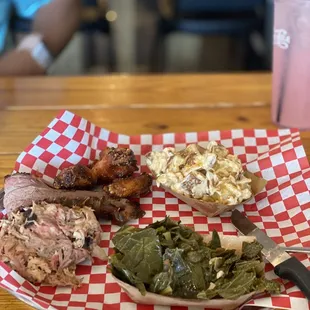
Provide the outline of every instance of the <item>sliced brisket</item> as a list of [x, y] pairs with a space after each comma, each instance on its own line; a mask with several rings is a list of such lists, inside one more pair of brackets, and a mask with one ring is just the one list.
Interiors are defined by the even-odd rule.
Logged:
[[5, 177], [5, 183], [4, 187], [5, 193], [3, 201], [4, 208], [9, 212], [20, 209], [22, 207], [31, 206], [33, 202], [40, 202], [45, 201], [51, 203], [59, 203], [66, 206], [87, 206], [93, 209], [98, 218], [106, 218], [116, 220], [120, 225], [132, 219], [142, 218], [146, 212], [140, 209], [139, 204], [130, 201], [124, 198], [112, 198], [107, 192], [100, 190], [101, 191], [70, 190], [72, 191], [55, 189], [48, 185], [41, 179], [29, 174], [18, 173]]

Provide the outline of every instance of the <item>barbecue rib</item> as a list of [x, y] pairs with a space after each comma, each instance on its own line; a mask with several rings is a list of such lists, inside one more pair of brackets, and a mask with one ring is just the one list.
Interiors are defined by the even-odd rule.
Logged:
[[150, 187], [152, 184], [152, 178], [149, 174], [145, 173], [140, 174], [142, 175], [127, 177], [129, 178], [119, 179], [115, 179], [112, 184], [109, 185], [105, 187], [105, 190], [110, 194], [115, 197], [138, 197], [141, 195], [145, 195], [149, 193], [150, 191]]
[[106, 147], [100, 154], [100, 158], [89, 166], [89, 167], [78, 164], [64, 169], [56, 176], [53, 186], [57, 189], [87, 189], [99, 182], [105, 182], [103, 183], [111, 182], [115, 179], [131, 176], [134, 172], [138, 170], [137, 163], [133, 151], [127, 148], [113, 148]]
[[97, 181], [110, 182], [117, 178], [122, 178], [127, 177], [131, 175], [138, 170], [137, 163], [135, 156], [132, 150], [127, 148], [116, 148], [110, 147], [112, 148], [106, 147], [100, 154], [100, 159], [92, 165], [92, 170], [95, 175], [99, 179]]
[[64, 169], [59, 173], [55, 179], [53, 186], [57, 189], [82, 189], [89, 188], [94, 185], [95, 185], [97, 181], [97, 177], [93, 174], [92, 170], [86, 166], [85, 166], [78, 164]]
[[100, 191], [90, 191], [80, 190], [72, 191], [54, 189], [48, 185], [41, 179], [29, 174], [17, 173], [5, 177], [5, 185], [4, 187], [5, 193], [3, 201], [4, 207], [8, 212], [16, 210], [23, 206], [23, 207], [32, 205], [33, 201], [37, 202], [44, 201], [51, 203], [59, 203], [65, 206], [86, 206], [91, 207], [98, 218], [104, 218], [114, 220], [120, 224], [123, 224], [132, 219], [140, 218], [144, 216], [145, 212], [141, 210], [138, 203], [131, 202], [126, 199], [122, 199], [112, 198], [109, 194], [102, 190]]

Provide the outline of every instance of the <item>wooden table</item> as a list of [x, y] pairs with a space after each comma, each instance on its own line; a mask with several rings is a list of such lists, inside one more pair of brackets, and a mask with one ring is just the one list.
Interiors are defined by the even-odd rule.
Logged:
[[[275, 128], [271, 121], [270, 110], [271, 84], [271, 74], [220, 74], [218, 75], [180, 75], [128, 76], [124, 75], [103, 77], [41, 78], [0, 79], [0, 123], [0, 178], [10, 173], [18, 154], [39, 134], [61, 109], [67, 109], [91, 121], [100, 126], [119, 133], [130, 134], [198, 131], [222, 129], [243, 128]], [[15, 309], [33, 309], [19, 301], [3, 290], [0, 290], [0, 309], [15, 310]], [[310, 133], [302, 132], [302, 138], [307, 154], [310, 154]]]

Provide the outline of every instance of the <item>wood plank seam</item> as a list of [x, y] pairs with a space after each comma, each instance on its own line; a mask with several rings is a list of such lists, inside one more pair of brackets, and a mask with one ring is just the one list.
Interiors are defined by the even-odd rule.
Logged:
[[[126, 106], [122, 105], [112, 105], [108, 104], [96, 105], [77, 105], [63, 106], [65, 105], [53, 106], [49, 105], [45, 106], [30, 105], [26, 106], [9, 106], [5, 107], [5, 110], [10, 111], [25, 111], [48, 110], [61, 110], [65, 109], [86, 110], [92, 109], [96, 110], [113, 109], [152, 109], [156, 108], [165, 109], [180, 109], [178, 108], [187, 109], [199, 109], [203, 108], [210, 109], [240, 108], [240, 105], [233, 102], [219, 102], [217, 103], [192, 103], [172, 104], [168, 103], [156, 104], [148, 104], [142, 103], [130, 104]], [[269, 106], [269, 103], [265, 102], [254, 102], [242, 105], [242, 108], [249, 108], [262, 107]]]

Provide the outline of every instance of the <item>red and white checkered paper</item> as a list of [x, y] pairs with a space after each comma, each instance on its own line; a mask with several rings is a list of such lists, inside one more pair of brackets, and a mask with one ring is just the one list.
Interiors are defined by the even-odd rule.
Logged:
[[[250, 220], [262, 229], [280, 245], [293, 246], [310, 246], [310, 231], [309, 227], [310, 211], [310, 168], [300, 139], [299, 132], [295, 130], [235, 130], [192, 133], [128, 136], [111, 132], [98, 127], [86, 120], [68, 111], [62, 111], [47, 127], [20, 155], [16, 162], [15, 171], [39, 174], [47, 181], [52, 182], [59, 170], [68, 166], [79, 163], [88, 164], [98, 156], [100, 151], [107, 146], [126, 146], [133, 150], [143, 171], [147, 171], [143, 155], [152, 150], [160, 150], [170, 145], [181, 149], [190, 143], [204, 143], [211, 140], [219, 141], [233, 153], [238, 155], [248, 170], [261, 176], [268, 181], [266, 188], [247, 204], [237, 208], [245, 211]], [[143, 310], [184, 310], [189, 308], [138, 305], [132, 302], [107, 272], [107, 264], [95, 259], [92, 265], [88, 260], [77, 267], [77, 274], [83, 278], [83, 285], [77, 289], [32, 285], [4, 264], [0, 262], [0, 286], [8, 290], [22, 300], [41, 309], [68, 309]], [[206, 233], [214, 229], [228, 235], [236, 235], [237, 231], [231, 223], [229, 212], [213, 218], [208, 218], [171, 195], [156, 187], [154, 182], [151, 195], [140, 199], [141, 205], [146, 212], [145, 217], [130, 223], [142, 227], [168, 215], [190, 226], [200, 233]], [[310, 310], [310, 305], [298, 288], [291, 283], [284, 283], [282, 295], [262, 297], [249, 302], [247, 306], [273, 308]], [[120, 228], [106, 221], [102, 221], [102, 238], [101, 245], [109, 254], [113, 252], [112, 235]], [[303, 253], [297, 256], [308, 268], [310, 265], [309, 258]], [[267, 277], [276, 278], [271, 266], [267, 265]], [[192, 306], [189, 310], [195, 310]]]

